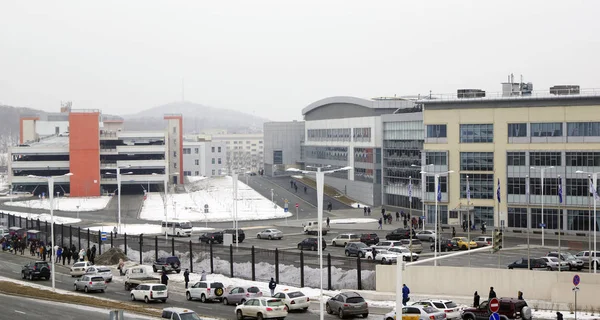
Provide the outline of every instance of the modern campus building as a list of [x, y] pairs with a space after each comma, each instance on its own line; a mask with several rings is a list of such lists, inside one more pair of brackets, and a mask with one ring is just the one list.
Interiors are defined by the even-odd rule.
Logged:
[[225, 154], [223, 167], [227, 170], [227, 174], [230, 174], [231, 170], [238, 170], [238, 172], [246, 171], [258, 172], [258, 170], [263, 168], [264, 158], [263, 135], [262, 133], [258, 134], [216, 134], [211, 136], [211, 140], [214, 142], [221, 142], [225, 144]]
[[286, 170], [291, 167], [298, 168], [303, 162], [303, 146], [305, 134], [305, 125], [304, 121], [291, 121], [289, 122], [266, 122], [263, 129], [264, 139], [264, 174], [268, 176], [287, 175]]
[[[354, 97], [341, 96], [327, 98], [314, 102], [302, 110], [305, 122], [305, 133], [303, 151], [303, 162], [306, 167], [324, 167], [339, 168], [349, 166], [352, 170], [336, 172], [325, 176], [325, 183], [339, 190], [354, 199], [370, 206], [378, 206], [382, 204], [382, 198], [391, 203], [400, 204], [408, 190], [400, 186], [408, 183], [408, 174], [403, 172], [413, 163], [419, 163], [418, 158], [412, 161], [403, 161], [410, 158], [398, 149], [402, 142], [418, 140], [418, 135], [403, 134], [414, 129], [422, 129], [422, 124], [419, 119], [419, 115], [409, 115], [404, 122], [404, 115], [414, 112], [420, 113], [413, 100], [402, 98], [377, 98], [368, 100]], [[387, 171], [382, 170], [382, 159], [396, 167]], [[390, 116], [386, 121], [387, 135], [384, 131], [383, 115]], [[382, 157], [382, 150], [385, 142], [387, 154]], [[394, 185], [398, 187], [382, 188], [382, 180], [384, 185]], [[382, 197], [382, 191], [387, 194]]]
[[226, 144], [222, 141], [217, 141], [198, 139], [196, 141], [184, 140], [183, 145], [183, 158], [184, 176], [202, 176], [206, 177], [219, 176], [226, 171]]
[[[153, 191], [162, 190], [166, 179], [172, 184], [182, 184], [183, 171], [181, 115], [165, 115], [166, 124], [164, 130], [122, 132], [123, 122], [122, 118], [105, 116], [98, 110], [71, 110], [70, 104], [64, 106], [59, 113], [51, 113], [41, 116], [22, 117], [20, 121], [20, 144], [10, 148], [9, 179], [13, 191], [31, 192], [37, 194], [47, 193], [47, 180], [33, 176], [44, 177], [55, 176], [55, 191], [73, 196], [97, 196], [101, 194], [114, 193], [117, 189], [117, 167], [121, 172], [121, 181], [123, 192], [141, 193], [149, 189]], [[72, 172], [71, 176], [64, 175]]]
[[[433, 221], [436, 191], [433, 174], [454, 171], [440, 177], [441, 199], [439, 204], [441, 223], [459, 224], [467, 217], [466, 212], [471, 212], [470, 220], [478, 227], [485, 221], [489, 227], [500, 225], [511, 228], [536, 228], [561, 229], [567, 231], [587, 231], [592, 217], [590, 209], [591, 202], [588, 173], [581, 174], [576, 171], [600, 172], [600, 95], [579, 90], [576, 86], [554, 87], [545, 92], [531, 92], [531, 84], [503, 83], [503, 93], [492, 97], [480, 91], [477, 95], [461, 93], [453, 97], [433, 96], [416, 102], [424, 107], [425, 136], [423, 165], [433, 164], [427, 167], [426, 200], [429, 223]], [[563, 201], [561, 205], [558, 194], [559, 184], [563, 187]], [[469, 184], [471, 201], [467, 204], [467, 176]], [[500, 204], [496, 197], [500, 186]], [[530, 191], [529, 202], [527, 195], [527, 184]], [[544, 168], [544, 181], [540, 178]]]

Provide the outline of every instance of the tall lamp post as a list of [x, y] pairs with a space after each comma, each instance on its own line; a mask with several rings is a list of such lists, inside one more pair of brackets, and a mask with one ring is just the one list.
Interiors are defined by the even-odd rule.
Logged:
[[[436, 241], [439, 235], [438, 224], [438, 202], [441, 201], [441, 186], [439, 182], [440, 176], [446, 176], [454, 171], [450, 170], [445, 172], [439, 173], [433, 173], [434, 177], [435, 187], [435, 227]], [[437, 241], [437, 245], [434, 246], [434, 257], [437, 258], [438, 250], [441, 251], [441, 241]], [[425, 175], [432, 174], [424, 171], [420, 172]], [[434, 266], [437, 266], [437, 259], [434, 262]]]
[[545, 244], [544, 229], [544, 179], [544, 175], [545, 171], [550, 169], [554, 169], [554, 166], [548, 166], [550, 167], [539, 168], [533, 167], [529, 167], [533, 170], [540, 170], [541, 176], [541, 196], [542, 194], [541, 203], [541, 219], [542, 239], [542, 246], [543, 248]]
[[[597, 186], [597, 179], [599, 172], [591, 173], [593, 172], [576, 171], [576, 173], [581, 174], [586, 174], [591, 175], [592, 180], [588, 182], [589, 184], [589, 191], [593, 196], [593, 211], [594, 217], [593, 224], [594, 222], [593, 237], [593, 258], [597, 258], [596, 254], [597, 250], [596, 246], [597, 222], [597, 215], [596, 211], [598, 195]], [[598, 263], [593, 263], [593, 272], [596, 273], [597, 271], [597, 267]], [[592, 259], [592, 255], [590, 255], [590, 260]]]
[[[426, 191], [425, 184], [426, 175], [425, 170], [426, 167], [434, 166], [434, 164], [429, 164], [421, 166], [413, 164], [410, 166], [420, 168], [421, 178], [421, 192], [422, 212], [423, 219], [422, 228], [423, 232], [425, 229], [425, 195]], [[437, 242], [437, 233], [435, 236]]]
[[51, 264], [52, 291], [55, 290], [55, 267], [56, 251], [55, 247], [56, 247], [55, 241], [54, 230], [54, 218], [53, 213], [54, 209], [54, 179], [65, 176], [71, 176], [74, 174], [69, 172], [63, 175], [57, 176], [44, 176], [28, 175], [29, 178], [34, 178], [39, 179], [46, 180], [48, 184], [48, 191], [50, 199], [51, 228], [52, 249]]
[[319, 302], [320, 306], [319, 311], [320, 316], [320, 320], [324, 320], [323, 299], [323, 262], [322, 239], [323, 210], [324, 179], [326, 173], [328, 174], [340, 171], [346, 171], [353, 168], [348, 166], [342, 168], [324, 171], [321, 171], [321, 167], [317, 167], [317, 171], [305, 171], [294, 168], [287, 169], [286, 171], [296, 172], [300, 172], [304, 174], [316, 174], [316, 179], [318, 210], [318, 241], [319, 263], [320, 287]]
[[[118, 215], [117, 230], [118, 234], [122, 234], [121, 227], [121, 175], [128, 175], [134, 173], [132, 172], [121, 173], [121, 169], [125, 169], [130, 167], [130, 165], [127, 166], [121, 167], [117, 166], [116, 169], [117, 186], [118, 198]], [[109, 174], [109, 175], [114, 173], [106, 173]]]

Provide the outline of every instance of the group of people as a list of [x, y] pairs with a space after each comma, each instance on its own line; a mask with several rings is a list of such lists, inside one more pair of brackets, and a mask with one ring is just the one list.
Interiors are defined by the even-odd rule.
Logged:
[[[466, 220], [463, 220], [462, 225], [463, 232], [467, 232], [467, 230], [469, 227], [469, 226]], [[480, 231], [481, 229], [483, 235], [484, 234], [486, 233], [486, 223], [485, 221], [481, 223]], [[476, 225], [474, 221], [473, 223], [470, 227], [470, 228], [472, 231], [476, 230]]]
[[71, 264], [71, 258], [74, 262], [89, 260], [93, 265], [96, 255], [96, 246], [94, 245], [86, 250], [84, 249], [77, 250], [74, 244], [70, 248], [66, 246], [62, 247], [57, 245], [53, 247], [51, 242], [46, 243], [43, 241], [36, 239], [27, 240], [19, 237], [15, 234], [9, 238], [4, 237], [0, 239], [1, 246], [4, 251], [9, 250], [15, 254], [19, 253], [23, 256], [25, 251], [29, 246], [30, 255], [38, 258], [44, 261], [51, 259], [54, 251], [56, 252], [55, 263]]
[[[297, 194], [298, 189], [298, 185], [297, 184], [294, 180], [290, 180], [290, 189], [293, 189]], [[304, 190], [305, 195], [306, 194], [308, 189], [306, 185], [303, 186]]]
[[[476, 290], [474, 293], [473, 307], [477, 308], [480, 304], [480, 296]], [[494, 292], [494, 287], [490, 287], [489, 293], [488, 296], [488, 301], [494, 298], [497, 298], [497, 295], [495, 291]], [[518, 291], [517, 298], [519, 300], [524, 300], [522, 291]]]
[[13, 234], [10, 238], [2, 237], [0, 240], [1, 246], [3, 251], [7, 251], [15, 253], [20, 252], [22, 256], [27, 246], [27, 242], [26, 240], [19, 237], [15, 234]]
[[[411, 219], [410, 213], [405, 213], [402, 209], [399, 213], [397, 210], [395, 214], [397, 223], [402, 219], [404, 228], [407, 229], [410, 221], [410, 227], [413, 229], [421, 228], [423, 225], [423, 219], [420, 217], [412, 217]], [[382, 217], [378, 221], [379, 225], [378, 229], [382, 229], [382, 224], [392, 224], [393, 219], [391, 213], [386, 213], [386, 210], [383, 206], [381, 210]], [[364, 209], [365, 215], [370, 215], [370, 208], [365, 207]]]

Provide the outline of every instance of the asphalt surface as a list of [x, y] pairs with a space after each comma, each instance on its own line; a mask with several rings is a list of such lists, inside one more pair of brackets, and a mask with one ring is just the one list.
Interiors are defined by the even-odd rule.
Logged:
[[[90, 320], [104, 320], [108, 319], [109, 311], [105, 309], [86, 307], [64, 303], [53, 302], [22, 297], [11, 296], [0, 294], [0, 299], [3, 305], [2, 315], [3, 319], [16, 319], [39, 320], [57, 319], [66, 320], [79, 320], [83, 319]], [[134, 315], [126, 312], [124, 315], [127, 319], [151, 319], [153, 318]]]
[[[165, 303], [151, 303], [156, 308], [177, 307], [187, 308], [195, 311], [199, 314], [208, 317], [215, 317], [225, 319], [235, 319], [234, 306], [226, 306], [219, 303], [202, 303], [198, 301], [186, 301], [184, 294], [184, 289], [180, 288], [175, 285], [169, 285], [169, 300]], [[15, 255], [3, 252], [0, 255], [0, 276], [15, 279], [20, 279], [20, 274], [21, 266], [34, 259], [29, 256]], [[121, 277], [117, 277], [108, 285], [108, 289], [103, 293], [89, 293], [89, 295], [121, 301], [136, 304], [144, 304], [144, 302], [131, 302], [129, 292], [124, 290]], [[55, 272], [56, 274], [56, 287], [59, 289], [72, 291], [74, 280], [68, 273], [69, 269], [57, 263]], [[318, 317], [318, 303], [313, 302], [307, 312], [296, 312], [290, 313], [286, 319], [297, 320], [303, 320], [307, 318], [314, 318]], [[390, 310], [371, 308], [371, 315], [366, 319], [381, 319], [381, 315]], [[33, 283], [40, 285], [51, 286], [51, 281], [37, 280]], [[72, 319], [63, 317], [61, 312], [61, 317], [48, 317], [47, 312], [44, 319]], [[325, 319], [336, 319], [337, 317], [325, 313]], [[37, 319], [32, 317], [26, 319]], [[77, 317], [77, 319], [82, 319], [82, 317]], [[28, 308], [24, 310], [29, 310], [32, 308]]]

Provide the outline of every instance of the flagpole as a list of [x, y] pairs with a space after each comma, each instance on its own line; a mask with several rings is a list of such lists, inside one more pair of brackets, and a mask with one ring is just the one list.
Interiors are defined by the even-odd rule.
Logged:
[[[500, 209], [501, 195], [500, 184], [500, 180], [498, 177], [497, 196], [497, 207], [498, 221], [497, 230], [500, 231]], [[500, 255], [501, 254], [497, 253], [498, 257], [498, 270], [500, 267]]]
[[[410, 225], [409, 231], [410, 233], [409, 237], [410, 261], [413, 262], [413, 257], [412, 250], [413, 250], [412, 246], [413, 230], [414, 225], [413, 227], [412, 221], [409, 221]], [[413, 177], [409, 176], [409, 216], [413, 217], [412, 216], [412, 178]]]
[[[438, 235], [438, 204], [439, 184], [439, 175], [436, 174], [434, 177], [435, 187], [436, 192], [435, 197], [435, 223], [434, 221], [436, 237], [437, 239]], [[436, 258], [434, 261], [434, 266], [438, 267], [437, 266], [437, 257], [438, 247], [439, 246], [435, 245], [434, 252], [434, 257]], [[438, 243], [440, 243], [439, 240]]]
[[530, 198], [529, 200], [530, 194], [530, 188], [529, 175], [526, 175], [526, 203], [527, 229], [527, 248], [528, 266], [528, 270], [531, 270], [530, 249], [530, 234], [531, 230], [530, 223]]
[[468, 255], [469, 269], [471, 266], [470, 245], [470, 205], [469, 207], [470, 199], [470, 190], [469, 177], [468, 175], [466, 176], [467, 180], [467, 211], [468, 217], [467, 222], [469, 227], [467, 231], [468, 235], [468, 244], [469, 242], [468, 249]]
[[563, 193], [562, 186], [562, 182], [561, 177], [562, 176], [558, 175], [559, 189], [558, 188], [559, 198], [558, 221], [558, 253], [559, 261], [558, 270], [560, 273], [561, 269], [560, 263], [561, 257], [561, 223], [562, 211], [561, 213], [562, 207], [563, 198], [562, 191]]

